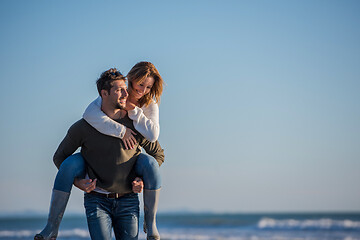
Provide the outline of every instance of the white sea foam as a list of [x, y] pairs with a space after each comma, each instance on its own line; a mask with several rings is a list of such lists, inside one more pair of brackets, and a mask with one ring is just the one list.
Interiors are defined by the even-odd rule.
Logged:
[[[12, 231], [7, 230], [3, 231], [0, 231], [0, 238], [26, 238], [35, 236], [35, 235], [41, 231], [41, 230], [32, 231], [28, 230], [22, 230]], [[82, 229], [77, 228], [69, 230], [64, 230], [59, 232], [59, 237], [71, 237], [84, 238], [88, 238], [90, 237], [89, 233], [87, 229]]]
[[360, 221], [344, 220], [335, 220], [326, 218], [320, 219], [308, 219], [302, 220], [286, 219], [280, 220], [269, 218], [262, 218], [258, 223], [258, 228], [263, 229], [329, 229], [360, 230]]
[[25, 230], [21, 230], [15, 231], [3, 230], [5, 231], [0, 231], [0, 237], [8, 237], [23, 238], [31, 236], [33, 236], [33, 231]]
[[82, 229], [76, 228], [74, 229], [68, 230], [64, 230], [59, 232], [59, 237], [74, 237], [85, 238], [89, 238], [90, 236], [88, 229]]
[[[324, 234], [324, 235], [317, 231], [311, 236], [305, 233], [298, 232], [294, 234], [294, 231], [286, 232], [282, 232], [274, 231], [276, 232], [260, 231], [247, 231], [243, 232], [235, 229], [209, 229], [205, 228], [201, 229], [200, 228], [188, 229], [182, 228], [184, 229], [162, 229], [161, 236], [163, 240], [306, 240], [360, 240], [360, 236], [357, 234], [335, 233], [330, 238], [328, 234]], [[35, 234], [40, 231], [19, 230], [17, 231], [11, 231], [7, 230], [5, 231], [0, 231], [0, 240], [19, 239], [32, 239]], [[59, 232], [59, 237], [74, 240], [88, 240], [90, 237], [87, 229], [73, 229], [69, 230], [64, 230]], [[145, 240], [146, 238], [145, 233], [139, 232], [139, 240]]]

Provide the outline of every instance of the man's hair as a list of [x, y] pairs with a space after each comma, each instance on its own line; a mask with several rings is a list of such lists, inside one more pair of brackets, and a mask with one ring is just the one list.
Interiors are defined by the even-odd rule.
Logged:
[[100, 77], [96, 82], [98, 91], [100, 96], [101, 96], [101, 90], [106, 90], [110, 95], [110, 89], [111, 89], [113, 85], [112, 83], [117, 80], [122, 80], [126, 82], [126, 78], [115, 68], [112, 68], [102, 73]]

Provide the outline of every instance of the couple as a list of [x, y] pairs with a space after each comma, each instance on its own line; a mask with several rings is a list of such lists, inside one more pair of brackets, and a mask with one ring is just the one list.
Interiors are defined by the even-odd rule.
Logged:
[[[59, 226], [67, 204], [73, 184], [84, 192], [84, 203], [90, 235], [92, 239], [111, 239], [111, 233], [113, 227], [116, 239], [138, 239], [139, 203], [138, 195], [144, 187], [144, 230], [147, 234], [147, 239], [160, 239], [156, 224], [156, 214], [161, 184], [159, 167], [164, 160], [164, 152], [157, 140], [159, 133], [159, 113], [158, 104], [162, 93], [163, 81], [159, 73], [153, 64], [149, 62], [139, 62], [130, 71], [127, 76], [129, 82], [127, 88], [126, 79], [120, 72], [113, 68], [103, 72], [96, 83], [100, 97], [90, 104], [84, 113], [83, 118], [72, 125], [54, 155], [54, 162], [59, 170], [54, 183], [47, 225], [42, 231], [34, 237], [35, 240], [48, 239], [56, 239]], [[80, 146], [82, 152], [73, 154]], [[141, 146], [149, 155], [141, 153]]]

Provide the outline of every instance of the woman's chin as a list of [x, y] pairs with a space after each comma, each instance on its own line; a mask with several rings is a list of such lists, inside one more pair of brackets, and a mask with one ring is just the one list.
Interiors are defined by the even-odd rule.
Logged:
[[137, 94], [135, 94], [134, 97], [137, 101], [138, 100], [143, 97], [141, 96], [143, 95]]

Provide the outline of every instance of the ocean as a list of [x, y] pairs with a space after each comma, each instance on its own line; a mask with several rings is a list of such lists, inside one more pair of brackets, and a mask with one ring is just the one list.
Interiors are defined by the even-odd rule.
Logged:
[[[182, 214], [176, 213], [170, 214], [158, 214], [158, 225], [159, 231], [163, 240], [275, 240], [360, 240], [360, 213], [315, 213], [259, 214], [223, 214], [199, 213], [195, 214], [187, 213]], [[30, 239], [43, 228], [47, 219], [43, 216], [4, 216], [0, 218], [0, 240], [21, 239]], [[90, 239], [87, 227], [85, 215], [69, 216], [65, 215], [61, 225], [58, 239], [77, 240], [81, 240]], [[140, 224], [139, 239], [145, 239], [145, 235], [142, 231], [142, 219], [140, 219]]]

